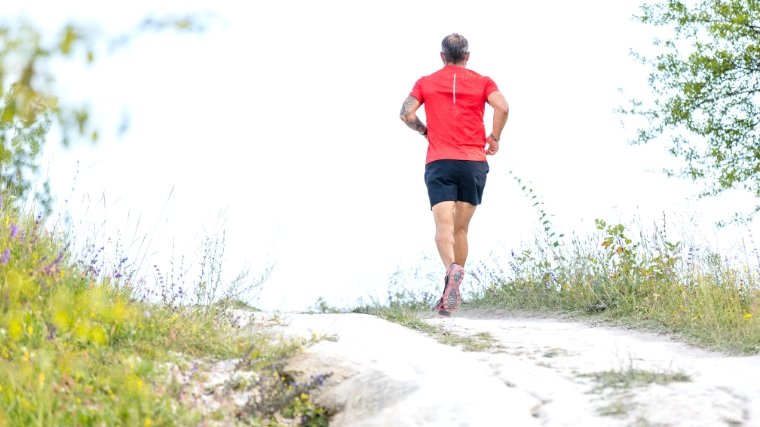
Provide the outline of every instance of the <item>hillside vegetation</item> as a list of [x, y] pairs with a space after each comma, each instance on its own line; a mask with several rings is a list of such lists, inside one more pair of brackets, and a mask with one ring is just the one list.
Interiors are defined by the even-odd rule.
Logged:
[[[274, 425], [327, 425], [326, 414], [309, 402], [308, 392], [321, 383], [321, 378], [306, 384], [292, 383], [277, 370], [281, 362], [299, 350], [304, 343], [276, 340], [239, 323], [240, 312], [231, 309], [241, 304], [223, 292], [217, 296], [220, 273], [219, 241], [207, 241], [201, 275], [190, 291], [177, 285], [176, 278], [159, 276], [152, 288], [130, 270], [130, 261], [124, 258], [112, 263], [103, 260], [104, 249], [88, 245], [82, 253], [73, 253], [70, 236], [46, 230], [41, 219], [7, 205], [0, 207], [0, 426], [107, 426]], [[229, 359], [239, 374], [229, 378], [215, 391], [201, 388], [208, 375], [204, 366]], [[230, 396], [243, 391], [247, 399], [235, 405]], [[220, 395], [212, 404], [202, 399], [200, 395]]]
[[695, 243], [669, 242], [665, 227], [647, 232], [642, 227], [634, 234], [622, 224], [610, 224], [597, 219], [595, 233], [583, 238], [575, 236], [567, 240], [555, 239], [553, 233], [542, 234], [534, 240], [533, 245], [512, 253], [499, 269], [480, 267], [473, 270], [471, 279], [482, 284], [467, 305], [477, 307], [556, 313], [567, 313], [672, 333], [697, 345], [742, 354], [760, 353], [760, 257], [756, 248], [742, 242], [738, 255], [730, 257]]

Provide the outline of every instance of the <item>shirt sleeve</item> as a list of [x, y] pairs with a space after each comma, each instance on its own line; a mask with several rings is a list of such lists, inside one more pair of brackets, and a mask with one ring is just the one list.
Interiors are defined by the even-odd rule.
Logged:
[[487, 100], [490, 95], [494, 92], [499, 91], [499, 90], [496, 84], [490, 77], [486, 77], [485, 92], [484, 90], [485, 99]]
[[419, 79], [415, 84], [409, 96], [413, 96], [414, 97], [419, 101], [421, 105], [424, 103], [424, 98], [422, 92], [421, 83], [422, 79]]

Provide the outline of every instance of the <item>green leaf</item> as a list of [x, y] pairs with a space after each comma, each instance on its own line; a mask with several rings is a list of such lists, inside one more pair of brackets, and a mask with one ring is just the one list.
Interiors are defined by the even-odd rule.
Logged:
[[[631, 144], [662, 142], [669, 153], [683, 162], [679, 170], [667, 171], [668, 175], [688, 178], [702, 186], [699, 197], [715, 196], [729, 190], [745, 191], [760, 198], [760, 123], [760, 35], [757, 24], [760, 20], [760, 2], [753, 0], [695, 0], [688, 3], [674, 0], [642, 5], [640, 15], [635, 17], [638, 22], [663, 28], [671, 32], [667, 38], [653, 40], [654, 54], [646, 57], [634, 52], [633, 57], [650, 68], [648, 83], [657, 99], [648, 104], [635, 99], [617, 109], [617, 113], [644, 118], [646, 125], [637, 129], [637, 136]], [[749, 215], [754, 216], [760, 209], [760, 203]]]

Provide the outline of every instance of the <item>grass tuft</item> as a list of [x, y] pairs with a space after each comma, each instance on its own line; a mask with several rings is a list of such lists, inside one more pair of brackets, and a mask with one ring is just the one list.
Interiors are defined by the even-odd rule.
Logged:
[[[653, 384], [664, 385], [675, 382], [691, 382], [691, 376], [680, 371], [660, 370], [647, 370], [635, 368], [632, 360], [629, 365], [618, 369], [582, 374], [578, 376], [592, 379], [596, 383], [591, 393], [599, 393], [610, 392], [607, 397], [611, 402], [598, 408], [597, 412], [602, 416], [625, 417], [636, 405], [630, 390], [634, 388], [643, 387]], [[645, 420], [639, 418], [637, 425], [647, 425]]]
[[608, 389], [619, 390], [645, 386], [651, 384], [656, 384], [663, 385], [674, 382], [690, 382], [692, 377], [682, 372], [658, 371], [651, 371], [638, 369], [631, 367], [625, 369], [604, 371], [580, 375], [593, 379], [597, 384], [594, 391], [601, 391]]
[[368, 308], [361, 309], [362, 312], [373, 315], [389, 321], [423, 333], [435, 339], [440, 343], [460, 348], [466, 351], [482, 352], [491, 349], [495, 341], [493, 337], [487, 332], [481, 332], [471, 335], [465, 335], [457, 334], [441, 325], [436, 326], [425, 321], [421, 312], [416, 307], [408, 307], [401, 304], [392, 303], [387, 306]]

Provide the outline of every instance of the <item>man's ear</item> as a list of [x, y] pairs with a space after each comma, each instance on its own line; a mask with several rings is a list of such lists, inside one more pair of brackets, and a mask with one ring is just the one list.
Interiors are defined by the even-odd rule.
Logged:
[[444, 55], [441, 51], [440, 54], [441, 59], [444, 63], [446, 62], [445, 59]]
[[465, 62], [467, 62], [469, 60], [470, 54], [469, 52], [468, 52], [465, 57]]

